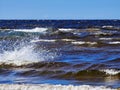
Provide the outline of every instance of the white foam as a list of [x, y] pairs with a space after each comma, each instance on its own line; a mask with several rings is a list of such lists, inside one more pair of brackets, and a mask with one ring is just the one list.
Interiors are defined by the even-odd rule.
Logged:
[[102, 26], [102, 28], [112, 28], [114, 27], [109, 25], [107, 26]]
[[12, 85], [8, 84], [0, 84], [0, 90], [116, 90], [118, 89], [114, 89], [108, 88], [104, 86], [95, 86], [83, 85], [79, 86], [67, 85], [56, 85], [42, 84], [19, 84], [21, 85], [17, 84], [10, 84]]
[[120, 70], [109, 69], [105, 69], [103, 70], [99, 70], [106, 73], [107, 74], [111, 75], [115, 75], [119, 73], [120, 73]]
[[73, 41], [77, 41], [73, 39], [60, 39], [63, 41], [68, 41], [66, 42]]
[[41, 61], [50, 60], [48, 59], [52, 60], [55, 56], [55, 54], [51, 52], [50, 52], [47, 50], [41, 49], [43, 48], [39, 49], [40, 50], [36, 52], [35, 50], [34, 52], [34, 45], [28, 45], [26, 46], [21, 46], [20, 49], [18, 49], [16, 48], [15, 50], [11, 51], [5, 51], [2, 53], [0, 53], [0, 64], [4, 64], [2, 63], [6, 64], [10, 64], [17, 65], [17, 66], [24, 65], [32, 63], [36, 63]]
[[112, 41], [114, 42], [109, 42], [109, 44], [120, 44], [120, 41]]
[[70, 43], [77, 45], [87, 44], [94, 45], [98, 43], [96, 42], [90, 42], [80, 41], [77, 41], [73, 42]]
[[97, 35], [109, 35], [109, 33], [101, 32], [97, 32], [93, 34]]
[[57, 40], [53, 40], [45, 39], [40, 39], [38, 40], [32, 40], [31, 42], [35, 43], [36, 42], [55, 42]]
[[26, 32], [30, 33], [34, 32], [45, 33], [47, 33], [45, 32], [49, 29], [47, 28], [39, 28], [37, 27], [33, 29], [16, 29], [13, 31], [20, 32]]
[[70, 32], [75, 30], [73, 29], [69, 29], [71, 28], [66, 29], [64, 28], [60, 28], [59, 31], [66, 32]]
[[101, 40], [112, 40], [112, 38], [98, 38]]
[[84, 44], [87, 42], [81, 41], [77, 41], [76, 42], [72, 42], [70, 43], [77, 45], [75, 44], [79, 45]]

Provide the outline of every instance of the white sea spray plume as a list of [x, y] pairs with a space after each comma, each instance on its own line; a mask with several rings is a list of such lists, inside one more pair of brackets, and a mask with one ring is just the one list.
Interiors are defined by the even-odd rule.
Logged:
[[35, 44], [32, 43], [32, 44], [25, 45], [27, 44], [23, 45], [19, 46], [20, 47], [15, 47], [15, 49], [13, 50], [8, 51], [4, 50], [3, 53], [0, 53], [0, 64], [9, 64], [18, 65], [16, 66], [24, 65], [32, 63], [35, 63], [43, 61], [51, 60], [55, 58], [56, 56], [56, 54], [52, 52], [49, 52], [51, 51], [45, 49], [44, 47], [44, 50], [41, 46], [39, 49], [35, 50], [35, 46], [36, 48]]

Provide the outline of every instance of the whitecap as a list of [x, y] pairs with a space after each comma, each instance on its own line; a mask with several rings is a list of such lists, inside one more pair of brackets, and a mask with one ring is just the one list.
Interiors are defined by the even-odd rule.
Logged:
[[102, 26], [102, 28], [113, 28], [115, 26], [111, 26], [110, 25], [106, 26]]
[[120, 73], [120, 70], [108, 69], [102, 69], [104, 70], [99, 70], [106, 73], [107, 74], [111, 75], [115, 75], [119, 73]]
[[57, 30], [64, 32], [70, 32], [75, 30], [70, 28], [64, 29], [66, 28], [61, 28]]
[[77, 41], [75, 42], [70, 42], [73, 44], [78, 45], [85, 44], [87, 42], [81, 41]]
[[97, 44], [97, 42], [91, 42], [79, 41], [74, 41], [76, 42], [71, 42], [71, 43], [76, 45], [80, 45], [84, 44], [93, 45]]
[[43, 39], [37, 39], [39, 40], [34, 40], [30, 41], [33, 43], [38, 42], [55, 42], [56, 40]]
[[110, 44], [120, 44], [120, 41], [114, 41], [112, 42], [107, 42]]
[[60, 40], [68, 42], [73, 41], [77, 41], [73, 39], [62, 39]]
[[101, 40], [112, 40], [112, 38], [98, 38]]
[[45, 32], [49, 29], [47, 28], [39, 28], [37, 27], [33, 29], [14, 29], [14, 31], [19, 32], [24, 32], [31, 33], [36, 32], [43, 33], [47, 33]]

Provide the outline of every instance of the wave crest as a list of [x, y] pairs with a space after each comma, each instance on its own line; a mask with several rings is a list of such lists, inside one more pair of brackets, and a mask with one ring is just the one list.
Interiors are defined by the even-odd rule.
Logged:
[[31, 45], [20, 46], [18, 50], [17, 46], [14, 50], [10, 51], [5, 51], [4, 49], [3, 53], [0, 53], [0, 64], [9, 64], [7, 65], [11, 64], [17, 66], [26, 65], [32, 63], [37, 63], [42, 61], [46, 61], [54, 59], [56, 56], [56, 54], [51, 52], [48, 50], [42, 49], [44, 48], [39, 48], [39, 50], [35, 50], [35, 45], [33, 44], [29, 44]]

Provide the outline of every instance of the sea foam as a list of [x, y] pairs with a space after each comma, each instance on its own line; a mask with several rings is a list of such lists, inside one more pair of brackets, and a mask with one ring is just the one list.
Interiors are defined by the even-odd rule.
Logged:
[[120, 70], [108, 69], [102, 69], [104, 70], [99, 70], [106, 73], [107, 74], [111, 75], [115, 75], [119, 73], [120, 73]]
[[105, 87], [106, 86], [95, 86], [83, 85], [79, 86], [67, 85], [56, 85], [42, 84], [0, 84], [0, 90], [116, 90], [118, 89], [113, 89]]
[[96, 42], [90, 42], [80, 41], [76, 41], [74, 42], [70, 42], [73, 44], [78, 45], [87, 44], [92, 45], [96, 45], [98, 43]]
[[112, 41], [114, 42], [109, 42], [109, 44], [120, 44], [120, 41]]
[[64, 32], [71, 32], [75, 30], [76, 29], [66, 28], [68, 29], [63, 28], [59, 28], [59, 31]]
[[44, 39], [40, 39], [36, 40], [32, 40], [31, 42], [33, 43], [38, 42], [55, 42], [57, 40], [52, 39], [54, 40]]

